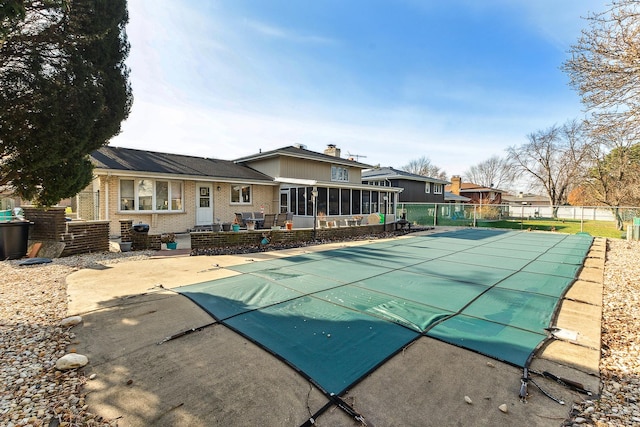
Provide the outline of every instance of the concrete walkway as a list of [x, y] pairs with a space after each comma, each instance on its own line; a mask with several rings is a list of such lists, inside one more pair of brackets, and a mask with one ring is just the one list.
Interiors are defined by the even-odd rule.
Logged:
[[[91, 411], [108, 418], [118, 418], [119, 426], [223, 426], [267, 425], [272, 426], [299, 426], [327, 402], [327, 398], [293, 369], [243, 337], [214, 322], [212, 318], [188, 299], [173, 292], [169, 288], [238, 274], [225, 268], [231, 265], [367, 243], [350, 242], [282, 251], [230, 256], [192, 257], [165, 250], [149, 260], [114, 264], [99, 270], [83, 269], [68, 277], [69, 315], [82, 314], [85, 321], [74, 328], [77, 338], [74, 348], [91, 359], [85, 375], [96, 374], [96, 379], [87, 382], [88, 402]], [[519, 401], [521, 369], [433, 339], [423, 337], [388, 361], [349, 391], [343, 399], [363, 415], [368, 425], [383, 426], [505, 425], [558, 426], [568, 417], [572, 402], [586, 397], [544, 378], [533, 377], [544, 389], [568, 403], [564, 406], [551, 401], [530, 384], [528, 403]], [[603, 271], [606, 241], [597, 238], [578, 280], [563, 299], [556, 325], [562, 338], [541, 349], [531, 366], [584, 384], [586, 388], [597, 391]], [[334, 406], [315, 420], [318, 426], [354, 426], [354, 421], [342, 410]], [[188, 330], [184, 336], [158, 345], [164, 338]], [[506, 403], [509, 412], [503, 413], [497, 407]], [[465, 395], [473, 401], [465, 403]]]

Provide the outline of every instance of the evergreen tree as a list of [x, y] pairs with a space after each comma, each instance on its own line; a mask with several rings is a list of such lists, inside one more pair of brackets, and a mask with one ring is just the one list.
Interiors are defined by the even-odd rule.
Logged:
[[120, 124], [128, 115], [133, 100], [128, 79], [128, 69], [124, 63], [129, 51], [125, 28], [128, 18], [126, 0], [40, 0], [26, 3], [23, 19], [2, 19], [3, 31], [6, 35], [0, 51], [0, 185], [8, 185], [19, 196], [45, 206], [53, 205], [61, 199], [75, 195], [91, 182], [92, 168], [87, 155], [103, 145], [120, 132]]

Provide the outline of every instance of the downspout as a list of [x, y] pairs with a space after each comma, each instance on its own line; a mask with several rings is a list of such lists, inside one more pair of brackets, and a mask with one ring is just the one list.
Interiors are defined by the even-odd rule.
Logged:
[[[109, 221], [109, 193], [110, 195], [109, 188], [109, 182], [108, 177], [105, 183], [105, 203], [104, 201], [105, 209], [105, 220]], [[100, 220], [100, 218], [97, 219]]]

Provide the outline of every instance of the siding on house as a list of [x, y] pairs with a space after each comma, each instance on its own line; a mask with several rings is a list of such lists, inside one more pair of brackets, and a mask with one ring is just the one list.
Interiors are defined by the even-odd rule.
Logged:
[[349, 184], [361, 184], [362, 180], [361, 170], [372, 166], [333, 155], [311, 151], [301, 146], [289, 146], [266, 152], [262, 152], [235, 160], [236, 163], [244, 164], [264, 174], [274, 177], [317, 180], [324, 182], [331, 182], [331, 166], [334, 165], [347, 168], [349, 175]]
[[[435, 194], [433, 183], [420, 182], [405, 180], [391, 180], [392, 185], [395, 187], [399, 187], [404, 189], [399, 195], [399, 202], [404, 203], [418, 202], [431, 203], [444, 203], [444, 190], [439, 194]], [[425, 189], [426, 185], [429, 185], [430, 189], [429, 193], [426, 193]]]
[[[398, 201], [401, 203], [445, 203], [444, 186], [448, 181], [415, 174], [399, 170], [389, 167], [380, 167], [382, 168], [369, 169], [362, 172], [362, 183], [375, 183], [380, 182], [389, 183], [390, 186], [404, 189], [398, 195]], [[441, 190], [438, 194], [435, 191], [436, 184], [440, 186]], [[430, 192], [425, 192], [428, 184]]]

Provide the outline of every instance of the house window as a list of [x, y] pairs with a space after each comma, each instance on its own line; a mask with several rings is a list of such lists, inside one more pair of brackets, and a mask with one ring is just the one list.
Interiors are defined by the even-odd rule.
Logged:
[[426, 182], [425, 185], [425, 193], [428, 194], [430, 193], [431, 188], [431, 184], [430, 182]]
[[134, 180], [120, 180], [120, 210], [135, 210], [135, 201]]
[[236, 185], [232, 186], [231, 193], [231, 203], [240, 204], [251, 204], [251, 185]]
[[169, 210], [169, 181], [156, 181], [156, 206], [157, 210]]
[[171, 206], [170, 210], [178, 211], [182, 211], [183, 209], [182, 183], [173, 181], [174, 182], [170, 182], [170, 188], [171, 190], [170, 194]]
[[331, 166], [331, 181], [337, 181], [348, 182], [349, 180], [348, 173], [348, 169], [344, 167], [336, 166]]
[[145, 180], [138, 180], [137, 190], [138, 196], [137, 195], [138, 205], [138, 210], [153, 210], [153, 181], [145, 179]]
[[443, 190], [443, 184], [438, 184], [434, 183], [434, 194], [442, 194]]
[[137, 211], [183, 211], [183, 186], [182, 182], [145, 179], [122, 179], [120, 182], [120, 210]]

